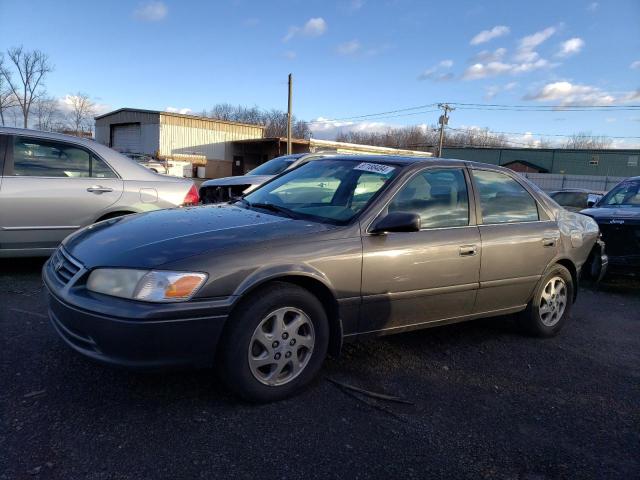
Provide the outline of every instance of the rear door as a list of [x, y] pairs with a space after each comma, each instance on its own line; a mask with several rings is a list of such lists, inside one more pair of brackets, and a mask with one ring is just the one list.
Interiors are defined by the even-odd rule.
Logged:
[[72, 142], [52, 140], [25, 136], [9, 136], [3, 179], [0, 191], [0, 249], [48, 249], [54, 247], [71, 232], [96, 220], [100, 214], [119, 199], [123, 191], [123, 182], [105, 162], [84, 146]]
[[478, 206], [478, 221], [482, 244], [480, 283], [474, 313], [497, 311], [521, 306], [526, 304], [536, 285], [549, 263], [558, 254], [560, 234], [556, 222], [549, 219], [542, 206], [538, 204], [532, 195], [516, 178], [501, 172], [489, 170], [473, 169], [472, 174]]

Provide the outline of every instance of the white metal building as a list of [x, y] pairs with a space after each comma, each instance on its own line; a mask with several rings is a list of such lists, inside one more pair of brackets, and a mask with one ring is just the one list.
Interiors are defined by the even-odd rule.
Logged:
[[95, 118], [95, 140], [123, 153], [135, 153], [151, 155], [163, 159], [167, 158], [190, 161], [195, 164], [206, 164], [206, 177], [213, 178], [231, 175], [234, 150], [233, 141], [264, 138], [264, 130], [262, 126], [223, 121], [169, 112], [126, 108], [122, 108]]

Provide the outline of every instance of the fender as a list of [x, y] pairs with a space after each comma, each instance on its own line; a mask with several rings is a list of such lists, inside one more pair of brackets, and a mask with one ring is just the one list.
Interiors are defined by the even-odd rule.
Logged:
[[335, 300], [337, 298], [335, 290], [326, 275], [310, 266], [305, 264], [286, 264], [282, 265], [272, 266], [257, 269], [244, 279], [236, 288], [232, 295], [238, 299], [251, 290], [271, 280], [287, 276], [295, 276], [311, 278], [323, 284], [331, 293]]

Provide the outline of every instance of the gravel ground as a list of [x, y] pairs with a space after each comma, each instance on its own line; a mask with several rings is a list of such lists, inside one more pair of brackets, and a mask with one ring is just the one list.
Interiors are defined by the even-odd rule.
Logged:
[[[375, 477], [539, 479], [550, 478], [640, 478], [640, 283], [627, 278], [612, 279], [597, 290], [582, 289], [572, 321], [557, 338], [542, 340], [519, 335], [514, 318], [498, 318], [375, 339], [347, 346], [342, 357], [327, 361], [321, 378], [300, 396], [275, 404], [255, 406], [237, 402], [206, 370], [163, 373], [138, 373], [104, 367], [82, 358], [63, 345], [49, 326], [39, 272], [43, 261], [15, 260], [0, 262], [0, 423], [0, 479], [45, 478], [68, 479], [291, 478], [366, 478]], [[401, 397], [411, 404], [385, 401], [342, 389], [330, 380]]]

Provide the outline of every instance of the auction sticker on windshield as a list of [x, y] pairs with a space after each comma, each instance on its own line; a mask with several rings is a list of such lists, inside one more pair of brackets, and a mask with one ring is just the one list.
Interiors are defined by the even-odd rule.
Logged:
[[362, 162], [355, 167], [354, 170], [358, 170], [370, 172], [377, 173], [385, 175], [395, 170], [395, 168], [387, 165], [371, 163], [366, 162]]

